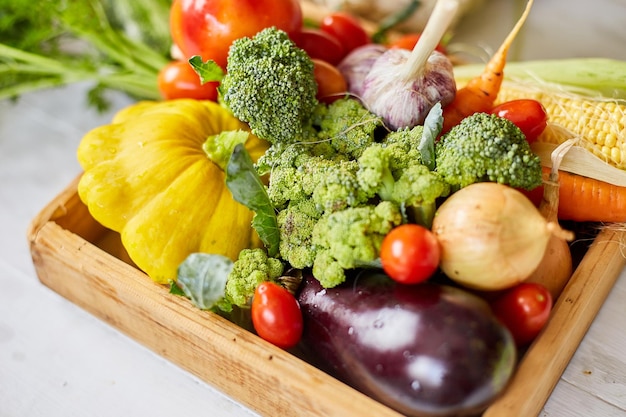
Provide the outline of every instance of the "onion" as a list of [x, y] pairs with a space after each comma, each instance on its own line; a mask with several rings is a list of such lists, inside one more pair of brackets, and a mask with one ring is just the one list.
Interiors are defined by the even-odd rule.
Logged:
[[489, 182], [471, 184], [454, 193], [438, 208], [432, 226], [432, 230], [439, 240], [441, 247], [441, 270], [452, 280], [466, 287], [481, 290], [499, 290], [511, 287], [525, 280], [538, 266], [544, 256], [550, 237], [554, 235], [566, 240], [573, 238], [572, 233], [561, 228], [557, 222], [547, 221], [527, 197], [520, 192], [505, 185]]

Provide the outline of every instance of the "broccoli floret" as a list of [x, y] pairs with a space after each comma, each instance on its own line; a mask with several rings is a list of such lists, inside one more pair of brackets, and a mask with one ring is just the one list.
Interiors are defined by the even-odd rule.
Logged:
[[314, 225], [312, 233], [312, 243], [316, 251], [312, 273], [326, 289], [339, 285], [346, 280], [345, 269], [352, 269], [375, 262], [378, 258], [381, 244], [384, 237], [392, 228], [402, 223], [402, 217], [399, 207], [391, 202], [384, 201], [375, 206], [371, 205], [359, 207], [353, 207], [325, 215]]
[[317, 210], [312, 200], [303, 200], [296, 203], [292, 203], [286, 208], [278, 213], [277, 217], [280, 235], [279, 251], [281, 258], [286, 261], [295, 268], [301, 269], [311, 267], [315, 258], [316, 252], [312, 242], [312, 232], [320, 217], [320, 213]]
[[437, 173], [429, 170], [426, 166], [421, 164], [419, 152], [413, 148], [407, 149], [406, 142], [393, 140], [385, 144], [374, 144], [367, 148], [358, 160], [359, 168], [357, 176], [360, 187], [363, 191], [372, 195], [377, 195], [381, 200], [394, 202], [403, 208], [405, 216], [410, 217], [410, 220], [430, 227], [438, 198], [447, 196], [450, 191], [450, 185]]
[[220, 87], [221, 99], [237, 118], [248, 123], [253, 133], [259, 137], [273, 143], [280, 142], [293, 143], [310, 135], [312, 115], [318, 104], [316, 97], [318, 87], [313, 72], [313, 62], [304, 50], [298, 48], [285, 32], [271, 26], [261, 31], [252, 38], [245, 37], [234, 41], [229, 51], [226, 76], [222, 79]]
[[274, 154], [274, 166], [270, 169], [271, 174], [268, 189], [268, 195], [276, 208], [281, 209], [291, 202], [298, 202], [305, 199], [311, 199], [317, 207], [320, 214], [329, 211], [335, 211], [351, 206], [355, 206], [367, 201], [368, 195], [358, 185], [356, 174], [359, 164], [353, 160], [349, 160], [339, 154], [334, 154], [330, 160], [324, 155], [316, 155], [317, 145], [298, 144], [290, 146], [281, 154]]
[[346, 156], [352, 159], [358, 158], [364, 149], [375, 141], [375, 134], [378, 129], [383, 126], [382, 119], [369, 111], [357, 100], [345, 97], [335, 101], [326, 107], [319, 107], [315, 113], [313, 123], [319, 130], [318, 138], [322, 141], [328, 141], [335, 152]]
[[[264, 281], [274, 281], [282, 275], [284, 270], [284, 265], [281, 260], [275, 258], [269, 257], [263, 249], [257, 248], [253, 249], [243, 249], [234, 263], [233, 268], [228, 276], [225, 291], [225, 302], [242, 307], [246, 307], [252, 297], [257, 286]], [[224, 302], [222, 302], [222, 309], [224, 309]]]
[[522, 131], [512, 122], [504, 118], [484, 113], [477, 113], [467, 117], [454, 127], [435, 144], [435, 152], [436, 170], [450, 184], [455, 188], [461, 188], [476, 182], [491, 181], [529, 190], [541, 185], [542, 171], [539, 157], [533, 153]]
[[320, 157], [316, 157], [308, 161], [303, 167], [303, 175], [308, 179], [309, 184], [313, 186], [311, 197], [316, 206], [323, 213], [327, 213], [341, 210], [345, 208], [358, 206], [368, 200], [368, 194], [362, 190], [359, 186], [356, 174], [358, 168], [358, 164], [355, 160], [345, 161], [330, 161]]

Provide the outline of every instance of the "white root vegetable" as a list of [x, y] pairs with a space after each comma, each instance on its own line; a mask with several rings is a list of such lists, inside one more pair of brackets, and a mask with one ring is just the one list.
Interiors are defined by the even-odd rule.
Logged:
[[466, 287], [487, 291], [506, 289], [526, 280], [537, 267], [545, 254], [548, 243], [553, 235], [565, 240], [571, 240], [574, 234], [561, 228], [558, 222], [547, 221], [529, 199], [520, 192], [510, 187], [497, 183], [486, 182], [472, 184], [454, 193], [438, 208], [431, 228], [439, 241], [442, 249], [440, 267], [449, 278]]
[[400, 48], [391, 48], [381, 55], [373, 64], [363, 82], [361, 98], [366, 107], [378, 116], [382, 117], [388, 127], [394, 130], [422, 124], [430, 109], [439, 101], [443, 107], [453, 100], [456, 93], [456, 83], [454, 77], [452, 64], [449, 58], [435, 50], [456, 14], [459, 6], [458, 0], [438, 0], [427, 24], [419, 40], [411, 52]]

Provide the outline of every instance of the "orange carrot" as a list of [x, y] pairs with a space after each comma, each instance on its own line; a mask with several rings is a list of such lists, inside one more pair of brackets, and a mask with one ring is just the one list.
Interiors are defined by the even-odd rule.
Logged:
[[443, 109], [443, 117], [444, 117], [442, 134], [446, 132], [451, 128], [456, 125], [464, 118], [476, 112], [489, 112], [493, 107], [502, 83], [504, 75], [504, 69], [508, 52], [512, 43], [523, 25], [529, 13], [534, 0], [529, 0], [523, 13], [518, 21], [500, 47], [489, 61], [481, 74], [467, 83], [467, 85], [457, 91], [455, 99]]
[[[587, 221], [596, 222], [626, 222], [626, 187], [615, 185], [591, 178], [559, 170], [558, 174], [560, 191], [559, 198], [558, 216], [560, 220]], [[544, 166], [544, 170], [550, 170]]]

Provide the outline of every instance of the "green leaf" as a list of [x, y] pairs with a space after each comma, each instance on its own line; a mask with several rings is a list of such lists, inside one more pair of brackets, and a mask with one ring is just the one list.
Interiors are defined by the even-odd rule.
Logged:
[[255, 168], [251, 158], [244, 146], [240, 144], [235, 147], [226, 170], [226, 184], [236, 201], [252, 210], [255, 214], [252, 225], [265, 245], [269, 256], [274, 256], [278, 253], [279, 233], [276, 211], [270, 200], [265, 187]]
[[209, 82], [220, 81], [222, 80], [225, 74], [223, 69], [216, 63], [212, 60], [210, 60], [203, 62], [200, 56], [197, 55], [192, 57], [188, 61], [194, 70], [199, 76], [202, 84]]
[[180, 286], [174, 281], [170, 281], [170, 294], [186, 297], [186, 295]]
[[183, 292], [192, 302], [196, 306], [201, 309], [206, 310], [211, 309], [219, 301], [224, 297], [227, 278], [233, 267], [233, 261], [223, 255], [200, 253], [192, 253], [179, 265], [177, 273], [177, 284]]
[[442, 106], [440, 102], [437, 102], [429, 112], [424, 122], [424, 127], [421, 140], [419, 145], [419, 149], [423, 164], [427, 166], [432, 172], [435, 168], [435, 157], [434, 144], [437, 137], [441, 132], [443, 125], [443, 117]]

